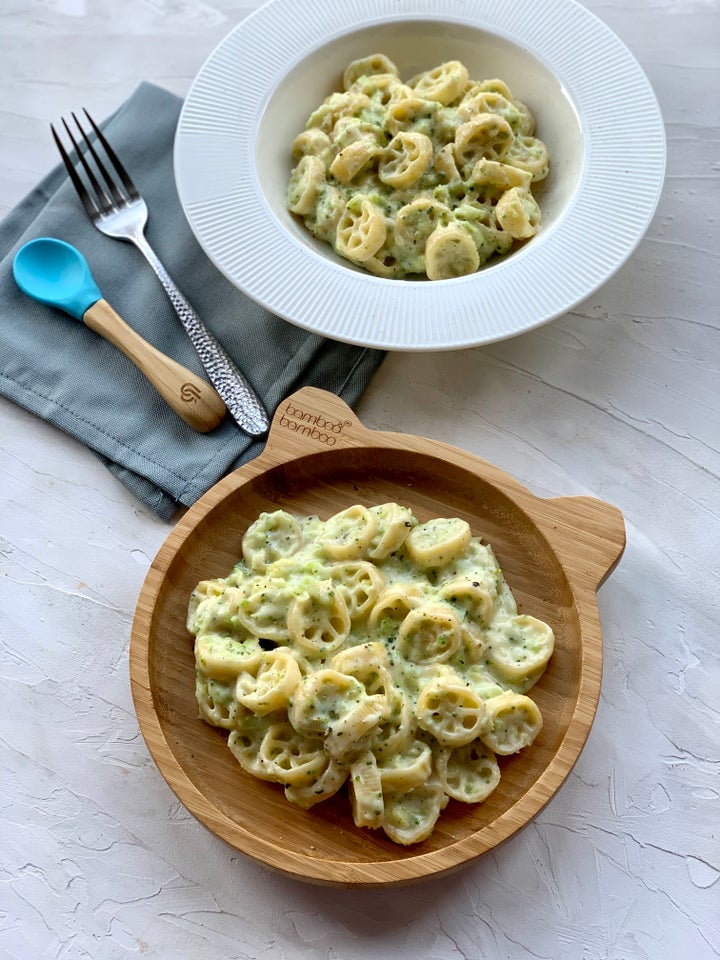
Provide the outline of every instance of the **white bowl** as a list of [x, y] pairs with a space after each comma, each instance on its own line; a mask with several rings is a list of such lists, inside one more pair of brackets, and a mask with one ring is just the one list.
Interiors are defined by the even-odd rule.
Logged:
[[[175, 170], [180, 197], [191, 227], [208, 256], [231, 281], [271, 311], [300, 326], [339, 340], [382, 348], [405, 350], [455, 349], [503, 339], [539, 325], [571, 309], [601, 285], [629, 257], [646, 230], [658, 200], [666, 165], [663, 121], [650, 85], [636, 61], [612, 32], [574, 0], [549, 0], [540, 13], [534, 0], [501, 4], [488, 0], [396, 0], [392, 5], [374, 0], [272, 0], [234, 29], [209, 57], [192, 86], [181, 115], [175, 143]], [[552, 172], [536, 192], [544, 218], [538, 235], [513, 253], [467, 277], [440, 281], [379, 279], [337, 256], [330, 246], [314, 239], [286, 207], [286, 189], [291, 167], [290, 146], [312, 111], [339, 85], [343, 69], [351, 60], [382, 51], [396, 63], [403, 79], [452, 58], [464, 61], [472, 79], [501, 78], [537, 118], [537, 135], [549, 146]]]

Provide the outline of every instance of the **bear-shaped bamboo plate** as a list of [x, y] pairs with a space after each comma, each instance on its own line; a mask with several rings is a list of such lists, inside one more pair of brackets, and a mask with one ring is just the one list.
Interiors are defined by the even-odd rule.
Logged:
[[[132, 629], [130, 659], [132, 693], [142, 734], [162, 775], [185, 807], [212, 832], [241, 852], [286, 875], [314, 883], [353, 887], [407, 883], [457, 869], [500, 844], [530, 821], [562, 785], [582, 750], [595, 714], [601, 684], [602, 639], [595, 592], [617, 563], [626, 544], [622, 514], [614, 507], [590, 497], [538, 498], [502, 470], [460, 449], [421, 437], [368, 430], [338, 397], [316, 388], [304, 388], [279, 404], [263, 454], [218, 482], [176, 524], [152, 563], [140, 595]], [[531, 691], [545, 722], [534, 744], [514, 756], [500, 758], [501, 783], [483, 804], [473, 805], [450, 800], [429, 839], [408, 847], [392, 843], [381, 831], [356, 828], [344, 792], [307, 810], [286, 801], [281, 786], [256, 779], [242, 769], [226, 745], [227, 733], [200, 720], [195, 695], [193, 641], [186, 629], [187, 600], [198, 581], [227, 576], [241, 556], [242, 534], [261, 512], [283, 509], [297, 516], [318, 515], [324, 519], [356, 503], [370, 506], [392, 501], [408, 506], [421, 522], [433, 517], [463, 517], [474, 535], [491, 544], [521, 610], [548, 622], [555, 632], [555, 650], [546, 672]]]

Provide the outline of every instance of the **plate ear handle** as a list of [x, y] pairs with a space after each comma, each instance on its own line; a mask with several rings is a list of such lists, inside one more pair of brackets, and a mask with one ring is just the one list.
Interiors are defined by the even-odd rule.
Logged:
[[586, 496], [570, 496], [543, 501], [545, 509], [540, 525], [565, 565], [576, 572], [594, 592], [606, 580], [620, 560], [626, 544], [626, 535], [623, 515], [617, 507], [599, 499]]
[[366, 445], [371, 433], [359, 420], [349, 406], [333, 393], [315, 387], [305, 387], [282, 400], [275, 411], [263, 457], [270, 455], [279, 462], [314, 453]]

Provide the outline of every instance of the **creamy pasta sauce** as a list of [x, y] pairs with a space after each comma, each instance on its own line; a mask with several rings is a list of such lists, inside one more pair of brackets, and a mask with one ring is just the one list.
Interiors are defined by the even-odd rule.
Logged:
[[339, 255], [383, 278], [398, 278], [418, 274], [439, 280], [473, 273], [495, 255], [503, 255], [536, 233], [542, 216], [531, 186], [548, 176], [548, 150], [535, 135], [535, 121], [528, 107], [514, 97], [502, 79], [473, 81], [461, 61], [450, 61], [403, 82], [394, 63], [382, 53], [351, 62], [343, 75], [343, 90], [330, 95], [309, 118], [305, 129], [296, 137], [292, 149], [294, 165], [287, 192], [288, 206], [316, 237], [331, 244]]
[[189, 599], [188, 628], [195, 637], [196, 693], [202, 719], [229, 732], [228, 745], [242, 767], [254, 776], [283, 785], [287, 799], [307, 809], [346, 787], [357, 826], [381, 829], [396, 843], [411, 844], [427, 838], [449, 798], [469, 804], [485, 801], [501, 779], [496, 755], [510, 755], [530, 745], [542, 727], [540, 711], [527, 692], [542, 674], [554, 648], [552, 628], [529, 615], [520, 614], [490, 546], [482, 543], [460, 518], [436, 518], [420, 524], [408, 508], [393, 502], [369, 508], [356, 504], [324, 521], [315, 516], [299, 519], [282, 510], [261, 514], [244, 535], [241, 559], [227, 578], [200, 582]]

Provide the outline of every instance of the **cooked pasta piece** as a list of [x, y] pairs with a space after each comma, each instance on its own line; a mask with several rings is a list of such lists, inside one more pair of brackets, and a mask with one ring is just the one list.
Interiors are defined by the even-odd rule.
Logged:
[[342, 593], [334, 588], [331, 581], [324, 580], [310, 586], [306, 591], [292, 601], [287, 616], [288, 635], [299, 650], [305, 655], [314, 657], [326, 655], [340, 648], [350, 633], [350, 616]]
[[464, 552], [470, 543], [472, 536], [469, 524], [460, 518], [437, 518], [418, 525], [410, 532], [405, 545], [412, 562], [422, 569], [441, 566], [455, 559]]
[[419, 724], [423, 729], [432, 734], [441, 745], [448, 747], [462, 746], [476, 739], [484, 728], [487, 711], [485, 702], [458, 677], [440, 675], [424, 687], [417, 701], [416, 712]]
[[346, 66], [343, 75], [343, 86], [346, 91], [360, 78], [380, 74], [390, 74], [397, 77], [399, 72], [396, 66], [390, 58], [383, 54], [374, 54], [370, 56], [354, 60]]
[[503, 676], [512, 681], [518, 680], [546, 666], [554, 650], [554, 633], [548, 624], [529, 615], [519, 615], [499, 623], [492, 632], [487, 647], [487, 657]]
[[325, 176], [325, 168], [321, 159], [311, 154], [307, 154], [301, 157], [290, 178], [287, 200], [290, 211], [297, 214], [306, 215], [311, 213], [317, 200], [318, 188]]
[[446, 793], [452, 798], [465, 803], [482, 803], [499, 784], [501, 775], [499, 766], [492, 751], [477, 740], [462, 746], [438, 751], [436, 758], [436, 768], [439, 779]]
[[361, 263], [371, 258], [382, 246], [385, 240], [387, 231], [385, 220], [381, 211], [368, 196], [355, 195], [351, 205], [347, 205], [338, 222], [336, 237], [336, 246], [338, 251], [349, 259]]
[[419, 842], [427, 838], [432, 831], [442, 810], [447, 805], [448, 797], [439, 782], [430, 779], [424, 783], [406, 792], [389, 794], [385, 799], [382, 828], [392, 840], [400, 844], [407, 845]]
[[236, 700], [259, 716], [278, 710], [287, 709], [291, 698], [302, 677], [297, 660], [287, 648], [279, 648], [263, 653], [255, 671], [244, 671], [238, 676], [235, 689]]
[[510, 692], [506, 692], [486, 701], [487, 713], [487, 727], [481, 735], [482, 742], [497, 754], [508, 755], [515, 753], [531, 744], [542, 729], [542, 719], [539, 709], [534, 701], [527, 696]]
[[462, 94], [468, 82], [468, 72], [465, 66], [456, 60], [444, 63], [434, 69], [427, 71], [410, 81], [410, 85], [418, 95], [430, 100], [436, 101], [444, 105], [448, 105]]
[[461, 630], [458, 618], [449, 606], [441, 603], [426, 603], [409, 611], [399, 628], [397, 643], [398, 652], [406, 659], [413, 663], [423, 665], [446, 662], [456, 653], [461, 644]]
[[406, 189], [416, 183], [425, 171], [431, 160], [433, 152], [431, 140], [423, 133], [411, 131], [400, 132], [390, 141], [379, 162], [378, 175], [382, 182], [398, 189]]
[[367, 508], [359, 504], [348, 508], [329, 518], [324, 527], [324, 533], [319, 542], [327, 554], [334, 560], [353, 560], [362, 556], [370, 545], [377, 530], [377, 517]]
[[302, 545], [302, 530], [297, 520], [285, 511], [279, 510], [271, 513], [262, 513], [256, 522], [250, 526], [243, 537], [242, 548], [244, 561], [252, 570], [263, 571], [272, 563], [280, 558], [290, 556], [298, 551]]
[[253, 671], [259, 667], [264, 653], [257, 637], [253, 636], [242, 638], [210, 633], [199, 636], [195, 646], [195, 654], [196, 666], [210, 678], [222, 683], [233, 683], [242, 671]]

